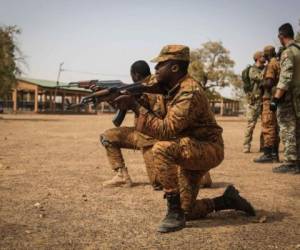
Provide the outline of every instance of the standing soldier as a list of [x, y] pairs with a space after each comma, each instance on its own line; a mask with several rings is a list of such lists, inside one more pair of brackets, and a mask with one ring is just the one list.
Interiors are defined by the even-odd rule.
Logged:
[[140, 106], [131, 95], [117, 97], [115, 101], [119, 107], [133, 109], [137, 117], [136, 129], [141, 132], [153, 137], [158, 140], [153, 147], [154, 164], [165, 193], [164, 197], [167, 198], [168, 210], [158, 229], [159, 232], [164, 233], [182, 229], [185, 225], [185, 220], [200, 218], [214, 211], [229, 209], [241, 210], [250, 215], [255, 215], [255, 211], [249, 202], [240, 196], [238, 192], [232, 185], [227, 187], [223, 195], [212, 199], [196, 200], [198, 194], [201, 177], [211, 169], [218, 166], [224, 158], [224, 146], [222, 136], [222, 128], [217, 124], [204, 91], [199, 83], [189, 76], [187, 72], [190, 58], [189, 48], [182, 45], [168, 45], [163, 48], [158, 56], [153, 61], [158, 63], [155, 67], [157, 80], [166, 91], [165, 98], [167, 111], [163, 118], [158, 117], [152, 110]]
[[[254, 65], [250, 66], [248, 73], [248, 77], [245, 77], [250, 80], [244, 82], [244, 89], [247, 96], [247, 126], [245, 134], [244, 144], [244, 148], [243, 153], [250, 153], [251, 143], [254, 129], [256, 125], [258, 119], [261, 114], [261, 107], [262, 103], [261, 98], [261, 89], [263, 77], [262, 71], [263, 72], [265, 60], [262, 52], [259, 51], [254, 54], [253, 58], [255, 62]], [[261, 139], [261, 148], [263, 147]], [[249, 86], [247, 86], [247, 82], [249, 82]]]
[[277, 114], [281, 137], [284, 147], [284, 156], [285, 160], [284, 164], [274, 168], [272, 172], [279, 173], [293, 172], [299, 174], [300, 172], [300, 44], [294, 41], [294, 32], [291, 24], [287, 23], [280, 26], [278, 38], [285, 49], [282, 53], [280, 62], [281, 70], [279, 80], [275, 94], [270, 107], [274, 112], [278, 106]]
[[278, 150], [279, 145], [278, 126], [277, 121], [276, 114], [270, 110], [270, 103], [273, 93], [278, 81], [280, 72], [280, 68], [279, 63], [276, 57], [275, 47], [269, 45], [264, 48], [264, 56], [267, 61], [267, 65], [264, 71], [263, 80], [263, 99], [262, 122], [262, 130], [264, 142], [264, 153], [258, 158], [253, 161], [259, 163], [270, 163], [279, 161]]

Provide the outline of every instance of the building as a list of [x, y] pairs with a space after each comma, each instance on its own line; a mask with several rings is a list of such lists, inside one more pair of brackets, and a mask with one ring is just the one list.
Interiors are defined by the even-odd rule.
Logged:
[[215, 114], [218, 114], [222, 116], [235, 116], [239, 115], [240, 111], [240, 100], [234, 95], [235, 91], [232, 86], [229, 86], [225, 87], [216, 87], [213, 89], [214, 93], [210, 98], [209, 101], [210, 101], [210, 105]]
[[[30, 111], [37, 113], [93, 113], [97, 112], [91, 106], [80, 108], [79, 107], [74, 110], [67, 110], [67, 103], [77, 104], [81, 101], [82, 97], [89, 95], [91, 91], [86, 89], [74, 87], [57, 87], [57, 83], [54, 81], [33, 79], [29, 78], [18, 78], [16, 86], [12, 91], [10, 95], [6, 99], [2, 101], [1, 105], [5, 111], [11, 111], [15, 112]], [[59, 84], [62, 85], [67, 85], [65, 84]]]

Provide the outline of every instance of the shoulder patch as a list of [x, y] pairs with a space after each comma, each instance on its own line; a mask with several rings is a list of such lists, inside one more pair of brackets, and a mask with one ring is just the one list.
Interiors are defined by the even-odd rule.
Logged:
[[283, 61], [288, 58], [290, 53], [289, 52], [287, 48], [284, 52], [283, 50], [283, 53], [281, 55], [280, 60]]

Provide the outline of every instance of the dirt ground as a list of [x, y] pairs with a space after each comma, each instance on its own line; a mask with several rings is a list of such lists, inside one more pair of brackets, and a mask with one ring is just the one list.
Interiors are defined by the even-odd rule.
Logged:
[[[178, 232], [163, 235], [156, 233], [156, 227], [165, 214], [165, 203], [162, 192], [154, 192], [148, 182], [141, 154], [133, 151], [124, 151], [127, 165], [135, 184], [134, 188], [102, 188], [101, 183], [113, 176], [107, 161], [104, 150], [99, 144], [99, 134], [112, 126], [111, 115], [87, 116], [3, 115], [0, 121], [0, 249], [295, 249], [300, 248], [300, 191], [299, 176], [291, 175], [276, 175], [271, 172], [272, 164], [260, 165], [252, 163], [252, 159], [258, 155], [259, 126], [255, 133], [254, 143], [251, 154], [242, 154], [243, 129], [246, 122], [240, 118], [220, 118], [219, 123], [224, 129], [226, 152], [225, 161], [211, 172], [214, 183], [212, 188], [200, 190], [199, 197], [211, 197], [222, 194], [226, 185], [233, 183], [253, 204], [257, 210], [257, 218], [250, 218], [233, 211], [215, 213], [202, 220], [188, 222], [186, 228]], [[133, 117], [128, 117], [125, 123], [131, 125]]]

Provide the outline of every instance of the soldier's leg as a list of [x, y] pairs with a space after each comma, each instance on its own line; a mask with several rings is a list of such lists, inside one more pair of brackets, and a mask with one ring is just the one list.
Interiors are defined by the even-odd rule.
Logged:
[[154, 190], [162, 190], [162, 186], [159, 181], [158, 176], [157, 170], [155, 168], [154, 160], [152, 150], [152, 146], [148, 147], [146, 147], [142, 149], [143, 156], [146, 168], [147, 173], [151, 184]]
[[297, 164], [295, 172], [295, 174], [300, 174], [300, 118], [298, 117], [296, 117], [296, 136], [297, 152]]
[[119, 186], [123, 185], [128, 186], [132, 186], [132, 182], [127, 170], [121, 150], [121, 148], [133, 149], [136, 148], [135, 131], [133, 127], [120, 127], [118, 128], [114, 128], [107, 130], [102, 134], [100, 136], [100, 140], [101, 144], [105, 147], [108, 160], [113, 170], [116, 174], [112, 179], [107, 181], [102, 184], [105, 186]]
[[296, 160], [297, 162], [297, 148], [296, 121], [296, 117], [293, 111], [292, 102], [283, 102], [278, 107], [277, 116], [280, 129], [280, 134], [281, 140], [284, 146], [284, 164], [274, 168], [272, 172], [280, 173], [284, 173], [294, 171]]
[[264, 150], [264, 139], [262, 131], [260, 134], [260, 145], [259, 152], [263, 152]]
[[[224, 150], [220, 143], [202, 143], [187, 137], [176, 141], [162, 141], [155, 144], [153, 148], [154, 160], [158, 170], [160, 180], [164, 188], [168, 202], [168, 212], [165, 218], [162, 222], [158, 230], [160, 232], [167, 232], [177, 230], [183, 227], [185, 223], [183, 215], [183, 209], [186, 209], [185, 213], [190, 213], [192, 207], [193, 214], [198, 214], [202, 215], [211, 212], [213, 207], [215, 211], [226, 209], [236, 209], [244, 211], [252, 215], [256, 213], [248, 202], [238, 195], [238, 192], [231, 186], [225, 191], [224, 195], [210, 200], [195, 201], [199, 188], [201, 177], [210, 169], [220, 164], [224, 157]], [[178, 163], [181, 169], [185, 170], [179, 175], [182, 183], [182, 178], [185, 178], [186, 185], [182, 188], [178, 182]], [[180, 200], [180, 195], [182, 200], [182, 206]], [[206, 204], [208, 208], [204, 209]]]
[[272, 155], [273, 163], [279, 162], [279, 148], [280, 140], [279, 131], [280, 131], [278, 123], [277, 118], [276, 112], [271, 111], [272, 113], [272, 122], [273, 134], [273, 138]]
[[262, 131], [264, 143], [264, 146], [263, 155], [256, 159], [254, 159], [254, 162], [259, 163], [272, 163], [273, 161], [272, 152], [274, 148], [274, 141], [276, 132], [274, 124], [274, 116], [273, 112], [269, 109], [270, 103], [270, 99], [263, 99], [262, 121]]
[[180, 189], [181, 205], [185, 213], [187, 220], [203, 218], [208, 214], [214, 211], [214, 205], [212, 199], [205, 199], [197, 200], [197, 197], [203, 176], [204, 173], [201, 171], [196, 171], [188, 170], [181, 168], [179, 170], [179, 183]]
[[178, 186], [177, 165], [179, 164], [181, 168], [189, 170], [200, 171], [202, 172], [202, 176], [206, 173], [212, 168], [217, 166], [221, 163], [224, 158], [224, 149], [221, 143], [200, 142], [196, 140], [186, 137], [177, 140], [171, 141], [160, 141], [155, 144], [152, 149], [154, 158], [154, 162], [158, 170], [159, 178], [162, 183], [166, 192], [179, 192]]
[[206, 198], [198, 200], [196, 198], [195, 193], [199, 193], [195, 191], [196, 187], [194, 184], [193, 180], [187, 179], [183, 179], [187, 176], [180, 177], [180, 184], [184, 183], [185, 189], [181, 191], [181, 198], [186, 217], [187, 220], [191, 220], [200, 219], [206, 217], [210, 213], [216, 211], [232, 209], [245, 212], [246, 214], [251, 216], [255, 216], [255, 211], [251, 204], [244, 198], [239, 195], [239, 191], [232, 185], [228, 186], [225, 191], [221, 196], [213, 198]]
[[243, 142], [244, 147], [243, 152], [246, 153], [250, 152], [251, 144], [253, 136], [253, 132], [257, 122], [259, 116], [261, 112], [261, 108], [259, 103], [259, 105], [256, 104], [252, 105], [248, 104], [247, 107], [247, 115], [246, 113], [247, 119], [247, 126], [245, 131], [244, 144]]

